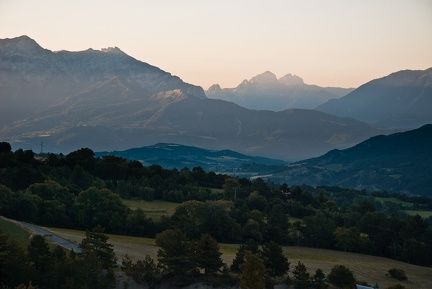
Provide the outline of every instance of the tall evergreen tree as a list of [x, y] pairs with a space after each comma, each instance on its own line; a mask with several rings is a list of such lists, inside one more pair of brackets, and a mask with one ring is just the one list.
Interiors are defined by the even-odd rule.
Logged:
[[328, 284], [325, 283], [326, 277], [326, 276], [322, 270], [318, 268], [312, 278], [312, 283], [314, 287], [315, 288], [320, 289], [324, 289], [328, 287]]
[[27, 249], [28, 258], [30, 262], [31, 268], [33, 273], [29, 280], [33, 280], [35, 283], [44, 287], [49, 283], [51, 279], [52, 263], [51, 253], [48, 245], [45, 239], [42, 235], [34, 235], [31, 239]]
[[79, 245], [82, 250], [82, 254], [87, 257], [93, 254], [96, 256], [100, 263], [102, 268], [106, 269], [112, 266], [116, 263], [116, 259], [115, 254], [113, 251], [113, 245], [107, 242], [109, 237], [103, 233], [104, 229], [98, 225], [91, 231], [86, 231], [86, 236]]
[[156, 243], [160, 248], [157, 253], [159, 262], [165, 275], [175, 277], [185, 277], [191, 275], [196, 269], [196, 264], [193, 259], [193, 252], [191, 243], [183, 232], [177, 229], [170, 229], [156, 235]]
[[262, 246], [261, 257], [265, 266], [269, 272], [270, 276], [281, 276], [288, 272], [290, 263], [289, 263], [287, 258], [283, 255], [283, 248], [273, 241], [271, 241]]
[[241, 267], [240, 280], [240, 287], [243, 289], [261, 289], [265, 288], [268, 278], [268, 274], [264, 265], [258, 256], [253, 254], [249, 251], [245, 251], [244, 256], [244, 262]]
[[244, 261], [244, 255], [246, 251], [250, 251], [252, 254], [256, 254], [259, 250], [258, 245], [254, 240], [251, 239], [247, 241], [246, 240], [245, 244], [240, 245], [238, 249], [235, 257], [231, 266], [230, 267], [231, 270], [235, 272], [239, 272]]
[[203, 268], [206, 275], [217, 272], [223, 265], [223, 262], [221, 258], [222, 253], [220, 251], [219, 245], [216, 240], [212, 238], [209, 234], [204, 234], [196, 244], [196, 260], [199, 268]]
[[303, 289], [307, 288], [310, 284], [310, 275], [307, 271], [306, 267], [303, 263], [299, 262], [298, 263], [295, 267], [293, 272], [294, 278], [294, 287], [297, 289]]

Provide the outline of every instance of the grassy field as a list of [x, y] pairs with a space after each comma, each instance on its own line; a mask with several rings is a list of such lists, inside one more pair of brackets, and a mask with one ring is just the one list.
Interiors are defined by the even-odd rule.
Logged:
[[[357, 280], [365, 281], [373, 285], [377, 282], [381, 288], [386, 288], [394, 284], [399, 283], [403, 284], [406, 288], [430, 289], [432, 282], [432, 268], [418, 266], [405, 263], [390, 259], [358, 254], [320, 249], [286, 246], [283, 251], [291, 263], [291, 271], [299, 261], [305, 264], [310, 274], [313, 275], [316, 269], [320, 268], [327, 274], [331, 271], [332, 267], [340, 264], [348, 267], [353, 271]], [[143, 259], [147, 255], [151, 256], [153, 259], [157, 259], [157, 254], [158, 248], [155, 244], [154, 239], [114, 235], [109, 235], [109, 243], [113, 244], [115, 252], [120, 261], [127, 255], [133, 260]], [[14, 223], [4, 219], [0, 218], [0, 227], [13, 239], [17, 241], [25, 248], [28, 244], [29, 233]], [[79, 244], [85, 235], [83, 231], [53, 228], [44, 228], [77, 244]], [[234, 259], [238, 246], [235, 244], [220, 244], [221, 251], [223, 254], [223, 259], [226, 264], [230, 265]], [[392, 268], [396, 268], [404, 270], [408, 277], [408, 281], [399, 282], [386, 276], [387, 271]]]
[[0, 217], [0, 228], [8, 235], [10, 240], [15, 240], [21, 247], [25, 249], [28, 245], [30, 241], [29, 238], [30, 235], [29, 232], [18, 225], [14, 222]]
[[[390, 259], [352, 253], [320, 249], [309, 248], [290, 246], [286, 246], [283, 251], [291, 263], [290, 269], [293, 270], [295, 266], [299, 261], [305, 264], [310, 274], [313, 275], [316, 269], [321, 268], [327, 275], [335, 265], [342, 265], [346, 266], [352, 270], [357, 280], [365, 281], [372, 285], [379, 284], [379, 288], [386, 288], [399, 282], [407, 288], [414, 289], [428, 289], [432, 288], [432, 268], [413, 265]], [[114, 244], [114, 249], [120, 261], [126, 254], [134, 260], [143, 259], [147, 254], [156, 260], [158, 248], [155, 244], [153, 239], [113, 235], [109, 235], [109, 243]], [[48, 230], [74, 242], [78, 243], [82, 240], [84, 233], [79, 231], [49, 228]], [[220, 244], [221, 251], [223, 254], [223, 259], [226, 264], [230, 265], [234, 259], [238, 246], [234, 244]], [[396, 268], [404, 270], [408, 276], [408, 281], [400, 282], [386, 276], [387, 271], [392, 268]]]
[[413, 207], [413, 203], [405, 202], [400, 200], [396, 198], [391, 198], [375, 197], [375, 201], [378, 201], [382, 203], [387, 202], [391, 202], [393, 203], [402, 205], [404, 208], [408, 208]]
[[409, 210], [404, 210], [406, 214], [411, 215], [417, 215], [417, 214], [423, 218], [428, 218], [432, 216], [432, 211], [425, 211]]
[[137, 209], [142, 209], [146, 214], [146, 215], [154, 220], [159, 220], [163, 215], [168, 217], [172, 215], [179, 204], [177, 203], [170, 202], [158, 200], [153, 201], [133, 200], [128, 200], [124, 199], [123, 202], [125, 205], [134, 210]]

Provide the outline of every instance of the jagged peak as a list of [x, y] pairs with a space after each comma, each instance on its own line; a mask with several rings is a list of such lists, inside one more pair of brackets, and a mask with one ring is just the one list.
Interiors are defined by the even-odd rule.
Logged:
[[290, 74], [286, 74], [285, 76], [281, 77], [278, 81], [283, 84], [288, 85], [300, 85], [304, 84], [304, 80], [300, 77], [296, 75]]
[[26, 35], [23, 35], [18, 37], [12, 38], [0, 39], [0, 48], [6, 49], [6, 50], [10, 48], [16, 51], [21, 51], [26, 52], [38, 50], [43, 51], [45, 50], [34, 40]]
[[212, 87], [211, 85], [207, 91], [209, 93], [216, 93], [221, 91], [222, 90], [219, 84], [213, 84]]
[[249, 82], [252, 83], [268, 84], [275, 83], [277, 82], [277, 78], [276, 75], [269, 71], [265, 71], [265, 72], [256, 76], [252, 78], [251, 78]]
[[101, 52], [115, 54], [125, 54], [120, 48], [116, 47], [110, 47], [106, 48], [103, 48], [102, 47]]

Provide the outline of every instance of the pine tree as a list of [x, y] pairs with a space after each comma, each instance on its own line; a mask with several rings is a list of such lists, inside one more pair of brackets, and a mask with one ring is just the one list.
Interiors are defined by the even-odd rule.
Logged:
[[302, 263], [298, 262], [293, 272], [294, 278], [294, 287], [297, 289], [303, 289], [307, 288], [310, 284], [310, 275], [307, 271], [307, 270], [306, 266]]
[[230, 267], [231, 270], [235, 272], [240, 272], [241, 265], [243, 264], [245, 251], [249, 251], [254, 254], [258, 253], [259, 250], [258, 245], [255, 240], [250, 239], [244, 244], [240, 245], [238, 249], [235, 257], [231, 266]]
[[320, 289], [324, 289], [328, 287], [329, 286], [325, 283], [326, 277], [326, 276], [321, 269], [318, 268], [315, 273], [315, 274], [312, 279], [312, 282], [315, 288]]
[[196, 245], [196, 261], [199, 268], [203, 268], [206, 275], [217, 272], [223, 266], [223, 262], [221, 258], [222, 253], [220, 251], [219, 245], [216, 240], [212, 238], [209, 234], [203, 234]]
[[288, 259], [284, 256], [283, 252], [283, 248], [273, 241], [270, 242], [263, 245], [261, 255], [264, 265], [268, 269], [271, 276], [283, 276], [289, 269], [289, 264]]
[[269, 280], [268, 274], [264, 265], [258, 256], [254, 255], [249, 251], [245, 251], [244, 256], [244, 262], [241, 267], [240, 282], [240, 287], [243, 289], [261, 289], [265, 288], [268, 278]]
[[103, 233], [104, 229], [98, 225], [91, 231], [86, 231], [86, 237], [82, 241], [79, 246], [82, 250], [82, 254], [87, 257], [91, 254], [95, 254], [101, 264], [102, 268], [106, 269], [112, 266], [116, 263], [116, 259], [115, 255], [113, 251], [113, 245], [108, 243], [108, 236]]
[[191, 243], [183, 232], [177, 229], [170, 229], [156, 235], [156, 243], [160, 248], [157, 253], [158, 259], [164, 274], [176, 277], [185, 277], [195, 271], [196, 265], [193, 261], [193, 253]]

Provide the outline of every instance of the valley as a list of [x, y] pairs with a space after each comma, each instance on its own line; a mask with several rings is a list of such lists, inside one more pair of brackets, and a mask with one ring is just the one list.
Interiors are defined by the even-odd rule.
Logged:
[[[224, 88], [216, 84], [205, 90], [155, 66], [132, 57], [117, 47], [71, 51], [50, 51], [28, 36], [0, 39], [0, 253], [0, 288], [37, 288], [113, 288], [127, 288], [130, 284], [115, 282], [134, 278], [152, 288], [182, 288], [200, 281], [221, 287], [250, 288], [244, 284], [256, 276], [260, 288], [275, 285], [322, 288], [329, 286], [343, 287], [334, 276], [335, 269], [346, 266], [351, 288], [357, 282], [388, 288], [430, 288], [432, 273], [432, 177], [430, 173], [432, 160], [432, 68], [421, 70], [400, 70], [365, 83], [356, 88], [326, 87], [306, 83], [299, 75], [287, 74], [279, 78], [268, 70], [242, 82], [234, 88]], [[47, 238], [16, 226], [2, 217], [42, 227], [78, 245], [77, 251], [69, 252], [49, 242]], [[408, 280], [391, 278], [390, 269], [408, 276]]]

